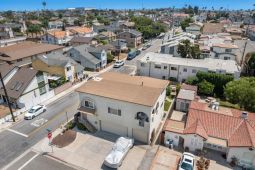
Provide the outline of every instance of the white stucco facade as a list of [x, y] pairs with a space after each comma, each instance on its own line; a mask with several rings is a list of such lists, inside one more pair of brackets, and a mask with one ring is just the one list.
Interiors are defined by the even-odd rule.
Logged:
[[[165, 89], [158, 98], [153, 107], [122, 101], [108, 98], [79, 92], [81, 106], [85, 107], [85, 101], [88, 100], [93, 102], [95, 107], [95, 114], [82, 114], [82, 117], [86, 119], [98, 130], [106, 131], [122, 136], [127, 136], [133, 138], [138, 141], [145, 143], [150, 143], [154, 132], [154, 136], [156, 131], [159, 126], [164, 114], [164, 104], [166, 92], [165, 93]], [[137, 113], [143, 112], [148, 118], [147, 121], [141, 122], [137, 118]], [[109, 108], [119, 110], [119, 115], [109, 113]]]
[[151, 53], [147, 53], [144, 58], [137, 61], [137, 71], [138, 75], [152, 77], [160, 79], [175, 79], [180, 82], [185, 80], [189, 77], [195, 76], [198, 71], [207, 72], [212, 72], [222, 74], [226, 74], [233, 75], [235, 79], [239, 79], [240, 75], [240, 67], [236, 65], [235, 61], [231, 61], [226, 62], [225, 60], [207, 58], [205, 59], [189, 59], [172, 57], [171, 55], [163, 54]]

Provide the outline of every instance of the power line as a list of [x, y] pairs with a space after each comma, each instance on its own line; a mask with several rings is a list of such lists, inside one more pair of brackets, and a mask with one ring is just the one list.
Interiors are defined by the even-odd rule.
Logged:
[[0, 73], [0, 77], [2, 85], [4, 90], [5, 96], [9, 109], [10, 110], [13, 121], [14, 123], [15, 121], [15, 117], [14, 117], [10, 102], [9, 103], [9, 99], [5, 86], [2, 76], [1, 71]]

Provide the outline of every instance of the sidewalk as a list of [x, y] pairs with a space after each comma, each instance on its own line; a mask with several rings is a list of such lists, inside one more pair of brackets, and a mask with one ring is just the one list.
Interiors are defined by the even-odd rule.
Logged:
[[[70, 94], [71, 93], [81, 86], [87, 82], [86, 78], [85, 80], [75, 85], [74, 85], [70, 88], [69, 89], [62, 92], [57, 95], [56, 95], [48, 100], [45, 100], [47, 101], [40, 103], [44, 105], [49, 105], [49, 104], [54, 102], [58, 100], [66, 95]], [[16, 122], [11, 122], [13, 121], [7, 122], [3, 122], [5, 123], [0, 124], [0, 132], [4, 130], [9, 128], [18, 122], [22, 121], [24, 116], [25, 115], [21, 114], [20, 115], [16, 117]]]

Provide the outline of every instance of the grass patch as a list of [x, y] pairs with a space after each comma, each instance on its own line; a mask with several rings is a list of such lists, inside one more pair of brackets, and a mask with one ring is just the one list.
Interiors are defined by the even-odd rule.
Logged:
[[71, 121], [67, 123], [66, 126], [67, 129], [73, 129], [75, 127], [75, 123], [72, 121]]
[[167, 100], [165, 100], [164, 109], [164, 111], [168, 111], [171, 104], [171, 102]]
[[232, 108], [236, 109], [240, 109], [240, 106], [237, 104], [233, 104], [227, 101], [220, 101], [220, 106]]

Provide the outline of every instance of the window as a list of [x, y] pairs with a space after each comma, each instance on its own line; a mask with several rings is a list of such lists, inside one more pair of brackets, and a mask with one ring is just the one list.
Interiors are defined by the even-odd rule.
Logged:
[[17, 62], [21, 62], [23, 60], [21, 59], [17, 59]]
[[144, 122], [145, 121], [139, 120], [139, 126], [144, 127]]
[[71, 70], [71, 66], [70, 66], [65, 69], [68, 71], [70, 71]]
[[121, 110], [120, 109], [116, 109], [109, 107], [108, 108], [108, 113], [116, 115], [121, 116]]
[[144, 67], [145, 65], [145, 63], [141, 63], [141, 67]]
[[192, 69], [192, 73], [196, 73], [198, 71], [196, 69]]
[[93, 102], [89, 100], [85, 100], [84, 104], [85, 102], [85, 107], [89, 108], [94, 109], [94, 103]]
[[38, 84], [40, 95], [46, 94], [44, 93], [48, 92], [46, 91], [45, 82], [43, 81], [39, 83]]
[[161, 69], [161, 65], [157, 64], [156, 63], [154, 67], [157, 69]]
[[171, 67], [171, 70], [175, 70], [176, 72], [177, 68], [175, 67]]
[[183, 72], [187, 72], [187, 68], [185, 68], [184, 67]]
[[227, 53], [231, 53], [232, 51], [232, 49], [226, 49], [225, 52]]
[[167, 69], [167, 66], [164, 66], [164, 69]]
[[225, 56], [224, 59], [225, 60], [230, 60], [230, 57]]

